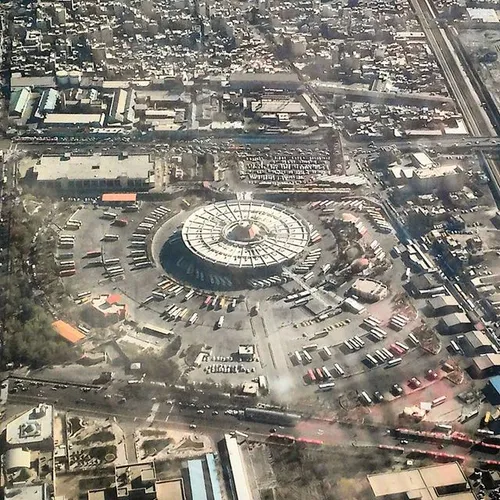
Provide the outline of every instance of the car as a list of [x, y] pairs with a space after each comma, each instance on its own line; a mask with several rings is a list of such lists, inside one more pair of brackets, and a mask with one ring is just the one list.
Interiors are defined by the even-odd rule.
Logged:
[[409, 444], [409, 441], [405, 439], [401, 439], [403, 440], [400, 440], [400, 444], [404, 445]]
[[276, 433], [277, 431], [277, 429], [275, 428], [271, 428], [269, 432], [272, 433]]
[[418, 388], [421, 386], [421, 382], [418, 378], [414, 377], [413, 377], [408, 381], [408, 385], [413, 388]]
[[219, 412], [217, 410], [213, 410], [215, 411], [212, 411], [212, 415], [219, 415]]
[[195, 424], [190, 424], [189, 427], [191, 429], [196, 429], [197, 427], [197, 425]]
[[200, 414], [204, 414], [204, 410], [200, 409], [196, 411], [198, 412], [196, 413]]
[[375, 391], [373, 395], [375, 401], [379, 402], [383, 402], [384, 400], [384, 396], [379, 391]]
[[403, 393], [403, 389], [402, 388], [399, 384], [395, 383], [392, 387], [391, 390], [394, 395], [400, 395]]
[[436, 380], [438, 377], [438, 375], [434, 370], [430, 369], [426, 371], [426, 378], [430, 380]]

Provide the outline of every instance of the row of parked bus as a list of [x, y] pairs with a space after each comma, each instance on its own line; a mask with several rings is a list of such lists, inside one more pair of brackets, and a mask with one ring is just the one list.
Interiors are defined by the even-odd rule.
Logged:
[[271, 276], [265, 279], [250, 279], [248, 283], [251, 288], [256, 289], [267, 288], [283, 284], [289, 281], [291, 278], [283, 276], [275, 275], [276, 276]]
[[305, 276], [303, 278], [305, 282], [310, 279], [315, 275], [310, 271], [318, 261], [321, 255], [321, 251], [320, 247], [315, 249], [311, 250], [305, 259], [297, 264], [293, 269], [296, 274], [304, 274]]
[[[73, 276], [76, 272], [76, 270], [73, 252], [59, 252], [56, 257], [59, 270], [59, 277], [66, 277]], [[74, 248], [75, 239], [75, 235], [65, 234], [60, 234], [58, 239], [57, 246], [59, 250], [69, 250]]]

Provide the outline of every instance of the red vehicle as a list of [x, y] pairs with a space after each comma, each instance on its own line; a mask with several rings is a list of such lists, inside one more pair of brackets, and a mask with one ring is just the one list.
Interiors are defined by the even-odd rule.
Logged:
[[204, 302], [203, 305], [203, 306], [207, 307], [211, 304], [212, 300], [212, 296], [207, 296], [207, 297]]
[[119, 219], [115, 219], [115, 222], [114, 220], [113, 225], [121, 227], [127, 226], [128, 224], [128, 220], [126, 219], [121, 218]]
[[421, 386], [421, 382], [418, 378], [414, 377], [413, 377], [408, 381], [408, 385], [413, 388], [417, 388]]
[[317, 380], [314, 372], [311, 368], [307, 373], [312, 384], [313, 383], [317, 381], [315, 380]]
[[429, 369], [426, 373], [426, 378], [430, 380], [435, 380], [438, 378], [438, 374], [433, 370]]
[[393, 353], [398, 355], [400, 356], [405, 354], [405, 351], [400, 347], [395, 344], [391, 344], [389, 348]]

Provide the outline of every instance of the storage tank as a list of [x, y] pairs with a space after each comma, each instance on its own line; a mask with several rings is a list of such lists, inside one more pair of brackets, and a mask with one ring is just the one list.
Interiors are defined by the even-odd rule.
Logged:
[[76, 87], [80, 85], [82, 75], [80, 71], [76, 70], [73, 70], [69, 72], [69, 82], [72, 87]]
[[65, 70], [59, 70], [57, 71], [56, 72], [56, 82], [58, 86], [67, 86], [69, 83], [69, 75], [67, 71]]

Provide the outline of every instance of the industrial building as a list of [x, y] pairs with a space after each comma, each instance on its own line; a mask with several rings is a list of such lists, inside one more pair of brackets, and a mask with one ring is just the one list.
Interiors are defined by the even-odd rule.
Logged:
[[38, 188], [51, 190], [56, 189], [58, 193], [100, 193], [112, 190], [117, 191], [147, 191], [154, 186], [154, 163], [148, 155], [125, 155], [121, 156], [92, 154], [77, 156], [42, 156], [32, 168], [27, 172], [25, 180]]
[[438, 327], [442, 333], [447, 334], [455, 334], [464, 333], [472, 330], [473, 326], [469, 319], [465, 313], [455, 313], [447, 315], [441, 318], [438, 324]]
[[469, 370], [472, 376], [476, 378], [484, 378], [493, 376], [500, 375], [500, 354], [488, 354], [486, 355], [481, 355], [473, 358], [471, 366]]
[[214, 454], [209, 453], [202, 459], [196, 459], [187, 461], [187, 469], [189, 488], [187, 488], [188, 499], [193, 500], [222, 500], [222, 491], [218, 476], [216, 463]]
[[416, 274], [411, 276], [410, 280], [408, 284], [409, 289], [413, 296], [418, 297], [428, 297], [437, 294], [445, 292], [445, 288], [438, 281], [435, 273], [426, 273], [422, 274]]
[[221, 451], [221, 455], [223, 462], [224, 470], [230, 490], [233, 500], [253, 500], [253, 496], [251, 492], [246, 469], [238, 442], [236, 437], [226, 434], [223, 439], [219, 444]]
[[360, 299], [369, 302], [375, 302], [383, 299], [387, 296], [388, 292], [388, 287], [379, 281], [368, 278], [358, 278], [352, 285], [349, 291], [351, 295], [355, 295]]
[[433, 316], [441, 316], [463, 311], [459, 304], [453, 296], [449, 295], [444, 295], [436, 297], [427, 300], [426, 305], [429, 313]]
[[500, 405], [500, 376], [498, 375], [491, 378], [487, 383], [483, 389], [483, 392], [488, 402], [492, 405], [496, 406]]
[[496, 352], [495, 348], [492, 343], [484, 332], [475, 330], [465, 334], [464, 337], [463, 345], [465, 353], [470, 356], [479, 356], [485, 354], [495, 354]]
[[182, 239], [189, 252], [199, 260], [216, 268], [238, 274], [251, 273], [257, 270], [266, 273], [276, 272], [283, 266], [293, 262], [309, 243], [310, 235], [309, 225], [297, 214], [282, 206], [262, 201], [229, 200], [212, 204], [201, 208], [192, 213], [185, 222], [182, 229]]
[[456, 463], [447, 463], [449, 464], [435, 465], [414, 469], [370, 475], [367, 477], [374, 495], [378, 499], [400, 498], [415, 499], [466, 500], [474, 500], [475, 496], [460, 465]]

